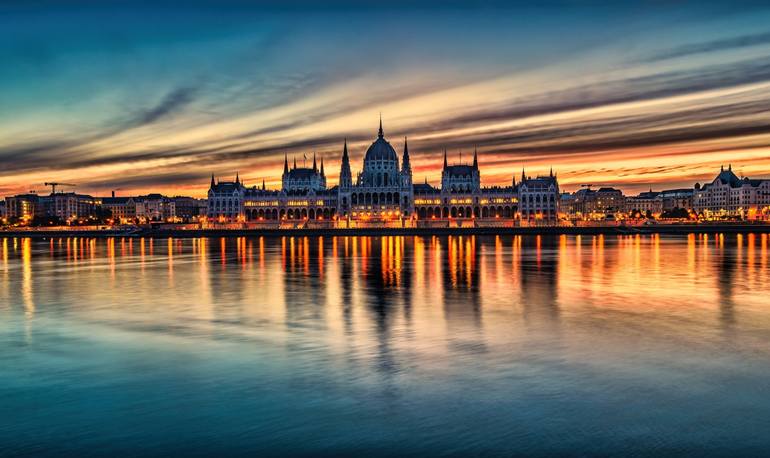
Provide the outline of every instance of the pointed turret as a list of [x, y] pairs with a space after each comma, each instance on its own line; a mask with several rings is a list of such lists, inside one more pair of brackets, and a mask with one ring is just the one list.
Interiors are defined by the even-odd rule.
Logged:
[[475, 147], [474, 149], [473, 164], [473, 168], [476, 170], [478, 170], [478, 165], [477, 150]]
[[236, 172], [236, 177], [235, 182], [236, 184], [240, 184], [239, 174], [240, 173]]
[[314, 151], [313, 156], [313, 172], [317, 173], [318, 169], [317, 170], [316, 154]]
[[340, 187], [345, 188], [352, 187], [352, 177], [348, 153], [347, 142], [345, 138], [344, 142], [339, 181]]
[[297, 156], [294, 156], [293, 161], [293, 170], [295, 170], [297, 168], [296, 157]]
[[523, 167], [522, 169], [521, 180], [519, 181], [523, 181], [522, 182], [526, 180], [525, 171]]
[[379, 124], [378, 137], [380, 138], [384, 138], [384, 134], [382, 124], [382, 117], [380, 112], [380, 119]]
[[266, 189], [265, 181], [263, 178], [262, 183], [262, 190], [265, 191]]
[[408, 189], [411, 189], [412, 183], [412, 171], [411, 167], [409, 154], [408, 149], [408, 144], [407, 137], [405, 137], [404, 142], [404, 151], [402, 157], [402, 166], [401, 170], [402, 182], [402, 186]]
[[324, 161], [323, 157], [321, 157], [320, 166], [320, 174], [321, 176], [325, 176], [324, 165]]
[[215, 187], [215, 180], [214, 175], [212, 172], [211, 179], [210, 187], [213, 188]]
[[405, 137], [404, 147], [404, 151], [402, 157], [402, 172], [406, 173], [407, 172], [411, 173], [411, 167], [409, 154], [408, 149], [408, 144], [407, 137]]
[[553, 178], [554, 176], [553, 169], [551, 166], [549, 173], [549, 177]]
[[284, 171], [283, 173], [284, 175], [288, 174], [289, 170], [288, 165], [288, 160], [287, 155], [285, 152], [285, 156]]
[[448, 166], [447, 156], [447, 152], [445, 148], [444, 150], [443, 164], [443, 168], [446, 169]]

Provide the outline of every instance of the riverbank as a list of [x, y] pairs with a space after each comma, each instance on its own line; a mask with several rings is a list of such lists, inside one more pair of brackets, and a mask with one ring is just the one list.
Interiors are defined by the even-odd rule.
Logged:
[[416, 236], [483, 235], [615, 235], [660, 234], [682, 235], [691, 233], [726, 234], [770, 233], [770, 224], [661, 224], [637, 226], [552, 226], [530, 227], [473, 227], [451, 228], [367, 228], [333, 229], [304, 228], [294, 229], [180, 229], [158, 228], [134, 228], [127, 230], [104, 229], [100, 230], [81, 230], [61, 229], [0, 231], [0, 237], [21, 237], [40, 238], [63, 237], [155, 237], [162, 238], [166, 237], [185, 238], [195, 237], [288, 236]]

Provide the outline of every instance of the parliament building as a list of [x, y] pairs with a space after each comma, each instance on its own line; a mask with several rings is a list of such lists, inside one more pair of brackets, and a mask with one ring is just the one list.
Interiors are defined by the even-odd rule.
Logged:
[[426, 182], [414, 184], [408, 146], [405, 138], [401, 158], [386, 139], [380, 122], [378, 136], [364, 154], [362, 170], [353, 176], [347, 142], [343, 142], [339, 183], [331, 188], [327, 184], [323, 158], [319, 163], [314, 154], [312, 167], [298, 167], [295, 159], [291, 165], [285, 156], [281, 190], [268, 190], [265, 185], [246, 187], [236, 173], [235, 181], [216, 181], [212, 174], [208, 198], [207, 216], [210, 223], [250, 222], [274, 224], [289, 227], [312, 224], [336, 225], [344, 228], [370, 224], [402, 227], [445, 223], [453, 220], [457, 225], [490, 222], [538, 221], [553, 222], [558, 218], [559, 190], [557, 177], [552, 173], [534, 178], [525, 176], [523, 170], [519, 183], [512, 177], [510, 186], [482, 187], [477, 153], [474, 152], [472, 164], [449, 164], [445, 151], [440, 186], [436, 188]]

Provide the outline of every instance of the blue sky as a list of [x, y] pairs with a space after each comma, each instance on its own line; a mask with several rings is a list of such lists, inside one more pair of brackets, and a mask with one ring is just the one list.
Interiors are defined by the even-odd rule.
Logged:
[[283, 155], [322, 154], [334, 183], [343, 137], [350, 139], [355, 169], [376, 132], [378, 116], [382, 111], [386, 135], [399, 150], [408, 134], [417, 180], [437, 181], [443, 148], [456, 157], [478, 146], [485, 184], [506, 183], [525, 166], [533, 175], [555, 167], [565, 188], [587, 182], [621, 186], [629, 191], [689, 184], [710, 178], [719, 164], [732, 162], [737, 171], [753, 176], [770, 174], [770, 7], [759, 3], [657, 2], [548, 2], [535, 6], [505, 2], [371, 2], [179, 2], [3, 2], [0, 11], [0, 193], [42, 188], [45, 180], [77, 182], [79, 191], [101, 194], [117, 188], [128, 192], [156, 191], [202, 195], [212, 172], [222, 177], [239, 173], [254, 184], [279, 181]]

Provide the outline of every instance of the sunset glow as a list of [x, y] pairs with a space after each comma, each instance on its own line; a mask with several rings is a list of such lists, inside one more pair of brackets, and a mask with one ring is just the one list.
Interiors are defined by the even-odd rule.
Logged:
[[237, 170], [248, 185], [280, 186], [283, 157], [324, 156], [331, 185], [337, 182], [343, 139], [347, 137], [354, 171], [358, 170], [382, 112], [385, 128], [397, 149], [408, 135], [415, 182], [438, 182], [444, 148], [454, 162], [477, 147], [485, 185], [506, 184], [524, 167], [533, 176], [555, 168], [562, 188], [571, 192], [584, 184], [615, 186], [630, 194], [650, 188], [688, 186], [711, 179], [721, 164], [731, 163], [738, 176], [770, 176], [770, 9], [682, 3], [661, 4], [651, 7], [611, 5], [589, 15], [578, 5], [561, 6], [558, 16], [546, 8], [492, 3], [478, 8], [455, 6], [437, 11], [400, 4], [360, 7], [345, 3], [322, 11], [311, 3], [268, 4], [192, 2], [188, 7], [95, 5], [84, 8], [10, 2], [0, 7], [4, 25], [0, 30], [0, 161], [0, 194], [45, 191], [44, 181], [76, 182], [78, 192], [105, 195], [116, 189], [124, 195], [153, 192], [204, 196], [211, 173], [231, 180]]

